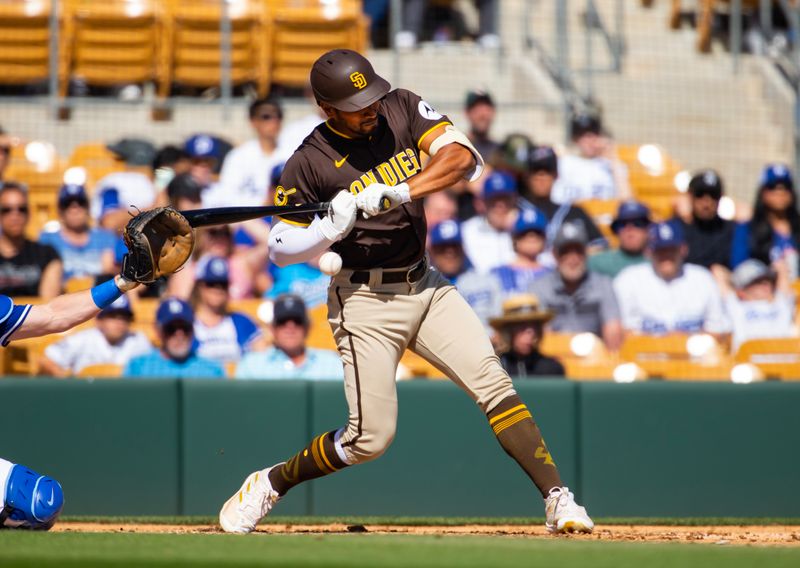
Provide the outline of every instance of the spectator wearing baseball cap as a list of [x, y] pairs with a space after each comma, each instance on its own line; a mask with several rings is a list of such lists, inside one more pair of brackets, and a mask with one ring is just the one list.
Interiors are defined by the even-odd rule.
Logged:
[[553, 252], [556, 262], [556, 270], [537, 279], [532, 283], [530, 291], [537, 296], [545, 308], [556, 314], [550, 324], [551, 330], [563, 333], [576, 333], [589, 332], [601, 337], [608, 349], [615, 352], [621, 345], [622, 335], [618, 303], [609, 277], [589, 271], [586, 263], [588, 238], [586, 228], [578, 222], [566, 222], [561, 225], [553, 243]]
[[571, 203], [557, 204], [551, 199], [553, 187], [558, 175], [558, 157], [551, 146], [537, 146], [530, 149], [527, 154], [521, 192], [523, 199], [519, 204], [523, 209], [531, 205], [545, 214], [548, 220], [548, 241], [552, 241], [561, 224], [566, 221], [575, 221], [583, 224], [587, 231], [590, 249], [604, 248], [607, 243], [603, 235], [590, 216], [580, 207]]
[[487, 176], [484, 182], [481, 197], [485, 210], [484, 214], [475, 216], [463, 223], [461, 227], [464, 249], [473, 266], [480, 272], [487, 272], [495, 267], [510, 263], [515, 258], [510, 231], [517, 217], [518, 211], [517, 203], [518, 199], [517, 183], [514, 177], [507, 172], [496, 170]]
[[63, 263], [63, 281], [76, 277], [95, 277], [116, 273], [114, 253], [117, 238], [110, 231], [90, 226], [89, 202], [85, 188], [80, 185], [65, 185], [60, 188], [57, 201], [60, 227], [56, 232], [42, 232], [39, 242], [53, 247], [58, 253]]
[[645, 251], [647, 247], [649, 236], [648, 230], [651, 223], [650, 210], [643, 204], [633, 200], [621, 202], [611, 226], [612, 230], [619, 240], [619, 247], [612, 250], [603, 251], [589, 257], [588, 264], [590, 270], [614, 278], [626, 267], [646, 262]]
[[453, 220], [446, 220], [432, 227], [429, 236], [428, 254], [432, 265], [436, 269], [455, 286], [483, 323], [487, 326], [489, 317], [496, 315], [500, 312], [502, 299], [502, 291], [498, 280], [490, 275], [478, 273], [472, 266], [465, 254], [463, 247], [462, 233], [458, 222]]
[[544, 335], [544, 325], [552, 319], [554, 314], [540, 306], [538, 298], [530, 293], [510, 297], [504, 301], [502, 315], [490, 319], [490, 323], [497, 331], [501, 345], [499, 356], [502, 366], [513, 379], [543, 377], [563, 377], [565, 373], [563, 365], [555, 359], [543, 355], [539, 350], [539, 345]]
[[629, 267], [623, 270], [614, 280], [614, 288], [620, 304], [625, 332], [654, 335], [706, 332], [721, 340], [730, 332], [730, 323], [723, 308], [720, 292], [710, 271], [704, 267], [685, 263], [687, 248], [682, 225], [676, 219], [651, 225], [648, 251], [650, 262]]
[[271, 329], [274, 343], [268, 350], [246, 354], [237, 367], [235, 377], [241, 379], [271, 380], [276, 379], [343, 380], [344, 372], [338, 353], [328, 350], [308, 347], [306, 343], [311, 323], [304, 303], [300, 297], [292, 294], [284, 294], [274, 299]]
[[106, 175], [98, 181], [94, 188], [91, 204], [91, 215], [97, 222], [100, 227], [113, 231], [121, 231], [130, 219], [128, 212], [129, 207], [147, 210], [155, 205], [158, 193], [151, 178], [151, 167], [156, 154], [154, 145], [146, 140], [131, 138], [125, 138], [106, 146], [124, 166], [124, 170]]
[[723, 180], [715, 170], [707, 169], [693, 174], [688, 187], [688, 192], [691, 208], [691, 218], [687, 221], [681, 221], [688, 246], [688, 254], [686, 262], [703, 266], [710, 269], [716, 265], [730, 269], [731, 257], [731, 250], [736, 224], [719, 216], [718, 211], [720, 201], [724, 194]]
[[608, 200], [613, 199], [627, 199], [631, 197], [627, 169], [621, 161], [610, 156], [610, 140], [603, 127], [600, 117], [592, 114], [576, 114], [571, 118], [570, 134], [577, 153], [562, 156], [559, 160], [559, 177], [555, 184], [552, 194], [553, 201], [560, 204], [592, 199]]
[[515, 259], [509, 264], [493, 268], [490, 273], [497, 278], [501, 286], [504, 298], [525, 293], [529, 290], [532, 282], [551, 271], [540, 262], [539, 256], [546, 250], [547, 217], [533, 206], [521, 210], [511, 232], [515, 255]]
[[191, 166], [191, 162], [188, 153], [183, 149], [171, 144], [167, 144], [158, 149], [153, 159], [152, 166], [154, 183], [159, 194], [165, 190], [170, 182], [177, 176], [189, 172]]
[[800, 216], [791, 170], [783, 164], [768, 164], [762, 173], [756, 197], [751, 220], [736, 226], [731, 255], [731, 263], [734, 268], [749, 258], [754, 258], [768, 265], [780, 260], [786, 263], [791, 281], [796, 279], [800, 273], [799, 259], [800, 243]]
[[722, 293], [726, 310], [732, 322], [732, 351], [735, 352], [743, 342], [752, 339], [779, 338], [797, 336], [797, 330], [794, 324], [795, 312], [795, 299], [789, 281], [785, 264], [779, 264], [776, 270], [756, 259], [749, 259], [737, 266], [729, 280], [721, 274], [715, 274]]
[[287, 157], [278, 147], [278, 138], [282, 127], [283, 111], [281, 104], [274, 96], [255, 99], [249, 106], [248, 117], [255, 137], [239, 145], [228, 153], [223, 162], [219, 180], [220, 198], [215, 201], [220, 206], [258, 206], [268, 204], [268, 191], [270, 187], [270, 172], [278, 165], [284, 162]]
[[188, 303], [177, 298], [168, 298], [159, 305], [156, 314], [156, 331], [161, 347], [146, 354], [131, 359], [123, 372], [124, 378], [145, 379], [174, 378], [189, 379], [202, 379], [225, 378], [225, 371], [217, 362], [200, 357], [196, 353], [196, 344], [193, 331], [194, 319], [194, 312]]
[[229, 266], [227, 259], [217, 256], [207, 256], [200, 259], [195, 269], [195, 284], [192, 294], [192, 301], [195, 313], [194, 326], [194, 334], [197, 344], [197, 355], [215, 361], [224, 367], [229, 364], [238, 362], [247, 352], [266, 348], [267, 343], [256, 322], [246, 315], [238, 312], [230, 311], [228, 305], [230, 298], [229, 288], [230, 282]]
[[151, 351], [153, 347], [144, 334], [130, 330], [134, 317], [127, 295], [122, 295], [110, 305], [99, 312], [95, 319], [95, 327], [67, 335], [65, 338], [48, 346], [40, 362], [42, 373], [56, 377], [65, 377], [74, 376], [86, 367], [104, 364], [117, 366], [122, 370], [131, 359]]

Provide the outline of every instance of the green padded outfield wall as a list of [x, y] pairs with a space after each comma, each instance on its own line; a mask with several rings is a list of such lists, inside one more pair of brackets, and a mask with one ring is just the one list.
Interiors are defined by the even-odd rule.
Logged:
[[[317, 434], [343, 425], [347, 416], [341, 383], [200, 381], [72, 381], [0, 379], [0, 455], [52, 475], [64, 483], [66, 498], [65, 514], [140, 515], [198, 514], [214, 515], [249, 472], [290, 456]], [[774, 383], [751, 385], [652, 382], [643, 384], [581, 383], [554, 381], [519, 381], [516, 387], [540, 424], [565, 481], [597, 516], [800, 516], [800, 494], [791, 490], [800, 476], [800, 384]], [[294, 489], [279, 507], [282, 514], [471, 515], [541, 515], [541, 503], [534, 487], [499, 447], [482, 414], [461, 390], [448, 382], [401, 382], [398, 432], [394, 443], [383, 458]]]

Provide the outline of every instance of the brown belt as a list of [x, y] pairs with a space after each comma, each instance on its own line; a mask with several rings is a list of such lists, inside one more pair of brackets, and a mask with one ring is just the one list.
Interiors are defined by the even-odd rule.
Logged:
[[[413, 267], [406, 271], [386, 271], [382, 273], [381, 282], [383, 284], [403, 283], [402, 282], [412, 283], [416, 282], [422, 278], [427, 270], [427, 266], [424, 261], [420, 261]], [[368, 284], [370, 280], [370, 271], [354, 271], [350, 276], [350, 282], [356, 284]]]

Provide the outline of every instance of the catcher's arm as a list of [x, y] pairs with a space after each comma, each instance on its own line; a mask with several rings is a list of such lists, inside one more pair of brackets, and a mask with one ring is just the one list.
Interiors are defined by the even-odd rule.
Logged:
[[45, 304], [31, 306], [27, 316], [21, 325], [9, 338], [15, 340], [46, 335], [65, 331], [97, 315], [101, 309], [111, 304], [125, 292], [136, 287], [139, 283], [126, 281], [120, 274], [115, 278], [88, 290], [58, 296]]

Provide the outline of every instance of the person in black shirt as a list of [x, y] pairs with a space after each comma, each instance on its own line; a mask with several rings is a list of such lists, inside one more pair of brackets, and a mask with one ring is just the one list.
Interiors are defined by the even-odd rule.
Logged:
[[561, 205], [554, 203], [551, 198], [552, 188], [558, 176], [558, 158], [552, 147], [546, 146], [536, 146], [528, 154], [527, 172], [523, 175], [524, 181], [520, 189], [523, 200], [520, 207], [525, 208], [526, 202], [531, 204], [544, 213], [548, 220], [548, 228], [547, 232], [548, 242], [552, 243], [555, 235], [564, 221], [572, 221], [583, 225], [589, 238], [589, 250], [605, 249], [608, 243], [590, 216], [580, 207], [566, 203]]
[[532, 294], [524, 294], [509, 298], [503, 304], [503, 316], [489, 319], [490, 325], [496, 329], [506, 345], [506, 350], [499, 355], [502, 366], [512, 378], [520, 378], [541, 376], [554, 377], [563, 377], [565, 373], [563, 365], [555, 359], [542, 355], [539, 350], [539, 344], [543, 336], [543, 326], [553, 317], [554, 313], [542, 309], [536, 296]]
[[52, 299], [61, 292], [63, 268], [62, 262], [58, 254], [52, 247], [34, 242], [25, 238], [25, 231], [29, 218], [29, 206], [26, 191], [22, 185], [7, 181], [0, 190], [0, 266], [0, 293], [11, 296], [37, 296], [47, 299]]
[[731, 251], [735, 227], [735, 223], [721, 218], [717, 213], [720, 200], [724, 193], [723, 181], [715, 171], [708, 169], [696, 173], [690, 181], [688, 190], [691, 204], [691, 219], [682, 222], [689, 253], [686, 262], [703, 266], [710, 269], [714, 264], [730, 269]]

